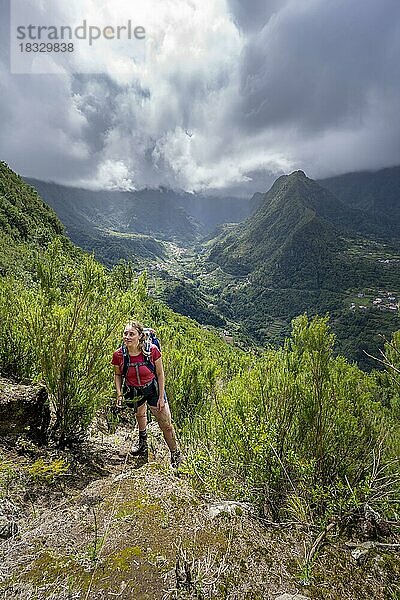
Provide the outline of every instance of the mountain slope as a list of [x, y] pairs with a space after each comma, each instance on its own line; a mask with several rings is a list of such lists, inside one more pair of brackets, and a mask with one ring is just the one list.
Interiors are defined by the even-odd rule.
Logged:
[[0, 162], [0, 274], [14, 273], [22, 277], [30, 272], [37, 250], [44, 248], [57, 235], [62, 241], [65, 250], [69, 253], [76, 255], [76, 251], [64, 234], [64, 227], [53, 210], [41, 199], [36, 190], [27, 184], [24, 180], [8, 167], [5, 162]]
[[165, 252], [162, 240], [174, 240], [186, 244], [196, 239], [199, 235], [199, 227], [180, 206], [173, 194], [163, 190], [144, 190], [140, 192], [94, 191], [64, 186], [32, 179], [28, 179], [57, 214], [65, 226], [68, 234], [74, 243], [89, 252], [94, 252], [97, 259], [110, 267], [122, 259], [129, 260], [142, 269], [148, 261], [152, 262], [164, 258]]
[[[289, 329], [290, 319], [304, 311], [323, 314], [328, 310], [333, 315], [337, 329], [346, 345], [349, 337], [359, 338], [363, 328], [367, 346], [372, 353], [377, 348], [373, 336], [379, 333], [389, 333], [397, 327], [395, 310], [391, 312], [390, 301], [383, 300], [380, 306], [372, 304], [376, 297], [394, 297], [397, 302], [400, 292], [400, 273], [396, 266], [399, 259], [395, 227], [386, 229], [382, 223], [370, 219], [367, 212], [349, 207], [327, 190], [300, 172], [279, 178], [264, 196], [262, 205], [241, 227], [228, 227], [226, 232], [208, 244], [206, 268], [217, 265], [225, 275], [225, 282], [216, 295], [216, 303], [224, 315], [229, 305], [229, 319], [242, 323], [242, 330], [263, 343], [281, 341]], [[365, 298], [363, 310], [367, 310], [369, 318], [357, 319], [354, 310], [359, 310], [354, 299], [358, 294]], [[365, 357], [353, 345], [346, 355], [365, 361]]]
[[143, 190], [139, 192], [109, 191], [100, 190], [96, 191], [64, 186], [32, 179], [27, 179], [36, 188], [48, 204], [52, 206], [68, 229], [73, 227], [77, 230], [86, 227], [90, 224], [105, 230], [109, 229], [126, 233], [135, 233], [151, 235], [165, 239], [176, 238], [184, 240], [193, 240], [198, 234], [198, 227], [179, 205], [173, 193], [162, 190]]
[[121, 258], [135, 261], [135, 256], [152, 260], [165, 257], [163, 246], [154, 239], [173, 242], [186, 246], [212, 231], [220, 224], [229, 221], [240, 222], [255, 210], [258, 200], [257, 195], [249, 201], [238, 198], [212, 197], [161, 188], [128, 192], [99, 190], [95, 191], [65, 186], [33, 179], [26, 180], [34, 186], [45, 200], [56, 212], [74, 243], [88, 251], [94, 251], [97, 258], [109, 266], [116, 263]]
[[[232, 228], [228, 234], [211, 246], [209, 259], [234, 275], [246, 275], [261, 270], [271, 282], [280, 274], [282, 262], [293, 272], [293, 260], [301, 260], [301, 250], [316, 255], [330, 255], [331, 247], [340, 251], [342, 247], [337, 238], [336, 231], [324, 216], [335, 218], [334, 203], [329, 195], [330, 203], [318, 202], [316, 196], [319, 191], [301, 171], [288, 176], [281, 176], [264, 196], [264, 202], [251, 218], [240, 228]], [[312, 264], [312, 256], [307, 255], [307, 263]], [[326, 194], [322, 191], [322, 200]], [[323, 240], [323, 245], [318, 242]]]
[[362, 235], [381, 236], [390, 239], [400, 237], [400, 230], [395, 227], [385, 218], [379, 222], [374, 222], [366, 212], [348, 207], [327, 190], [305, 176], [303, 172], [299, 171], [287, 176], [280, 177], [265, 195], [262, 205], [247, 221], [244, 227], [231, 230], [227, 235], [216, 241], [210, 252], [210, 259], [234, 274], [244, 275], [261, 267], [265, 273], [275, 271], [275, 267], [282, 260], [289, 265], [299, 256], [299, 251], [308, 252], [307, 262], [320, 261], [321, 256], [327, 256], [344, 248], [340, 236], [353, 234]]
[[0, 212], [0, 227], [5, 233], [9, 233], [12, 237], [26, 241], [37, 237], [38, 233], [48, 231], [50, 235], [63, 234], [64, 228], [53, 210], [43, 202], [36, 191], [24, 182], [22, 178], [15, 173], [7, 166], [5, 162], [0, 162], [0, 195], [1, 199]]
[[350, 206], [368, 211], [375, 216], [384, 215], [400, 224], [400, 166], [388, 168], [373, 172], [369, 171], [349, 173], [334, 177], [324, 179], [319, 181], [320, 184], [332, 192], [345, 203]]
[[[88, 430], [88, 436], [71, 448], [39, 447], [14, 430], [15, 445], [0, 439], [0, 489], [1, 493], [0, 588], [5, 597], [23, 600], [114, 597], [147, 599], [208, 598], [227, 600], [296, 596], [308, 578], [307, 594], [313, 598], [331, 597], [385, 600], [394, 589], [400, 570], [392, 552], [399, 538], [387, 525], [398, 513], [395, 461], [396, 413], [388, 408], [388, 389], [340, 359], [331, 358], [333, 339], [322, 319], [309, 324], [304, 316], [296, 321], [292, 339], [279, 352], [269, 351], [260, 357], [228, 347], [218, 337], [147, 297], [144, 276], [133, 285], [87, 258], [80, 270], [78, 263], [65, 264], [63, 253], [51, 254], [38, 263], [43, 282], [31, 287], [15, 281], [8, 283], [7, 295], [0, 296], [2, 315], [7, 314], [9, 330], [1, 328], [1, 368], [7, 359], [14, 361], [20, 374], [42, 380], [50, 393], [53, 406], [64, 407], [64, 425], [74, 413], [74, 428]], [[128, 426], [116, 430], [115, 398], [109, 361], [113, 350], [119, 344], [123, 324], [131, 314], [157, 328], [162, 344], [169, 402], [179, 429], [179, 441], [187, 459], [177, 474], [168, 469], [169, 455], [156, 422], [149, 423], [150, 463], [131, 457], [133, 408], [118, 413]], [[1, 386], [3, 408], [17, 398], [20, 406], [22, 387], [2, 378]], [[103, 411], [84, 412], [93, 398], [104, 401]], [[362, 554], [362, 563], [356, 568], [348, 545]], [[374, 482], [377, 455], [384, 482]], [[329, 543], [309, 560], [322, 538]], [[359, 545], [364, 536], [385, 542]], [[354, 533], [351, 541], [342, 536], [342, 531]], [[380, 516], [371, 521], [367, 514], [372, 512]]]

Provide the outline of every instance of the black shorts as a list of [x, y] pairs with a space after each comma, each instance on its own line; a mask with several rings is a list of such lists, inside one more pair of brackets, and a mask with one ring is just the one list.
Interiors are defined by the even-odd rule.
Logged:
[[140, 387], [132, 387], [124, 386], [124, 397], [126, 406], [136, 408], [142, 405], [146, 402], [151, 406], [156, 407], [158, 402], [158, 385], [155, 377], [148, 385]]

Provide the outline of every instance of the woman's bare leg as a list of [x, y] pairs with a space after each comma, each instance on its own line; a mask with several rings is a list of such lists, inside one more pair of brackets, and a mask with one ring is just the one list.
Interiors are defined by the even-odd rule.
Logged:
[[177, 442], [174, 428], [172, 424], [170, 409], [166, 403], [161, 412], [155, 407], [150, 406], [151, 412], [155, 417], [162, 432], [165, 440], [170, 451], [173, 452], [177, 450]]
[[136, 417], [139, 429], [139, 431], [144, 431], [146, 430], [147, 422], [147, 403], [144, 403], [144, 404], [138, 407], [136, 413]]

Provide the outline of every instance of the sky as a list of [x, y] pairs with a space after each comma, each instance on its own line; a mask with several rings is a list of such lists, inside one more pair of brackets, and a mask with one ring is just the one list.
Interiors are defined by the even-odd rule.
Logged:
[[[372, 170], [400, 164], [400, 0], [181, 0], [113, 0], [110, 18], [122, 24], [128, 18], [145, 27], [144, 56], [134, 61], [123, 60], [124, 49], [107, 42], [86, 46], [75, 59], [75, 70], [90, 70], [94, 72], [66, 72], [55, 74], [17, 74], [10, 71], [10, 0], [0, 0], [0, 158], [24, 176], [89, 188], [124, 189], [164, 186], [176, 189], [246, 197], [257, 191], [265, 191], [277, 176], [302, 168], [313, 179], [359, 170]], [[107, 3], [103, 0], [71, 0], [62, 7], [64, 22], [79, 9], [92, 23]], [[23, 0], [39, 11], [45, 0]], [[62, 1], [53, 0], [54, 16]]]

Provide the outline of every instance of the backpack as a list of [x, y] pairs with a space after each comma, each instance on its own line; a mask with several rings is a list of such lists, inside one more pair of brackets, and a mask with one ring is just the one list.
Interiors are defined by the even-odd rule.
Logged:
[[[151, 360], [151, 344], [155, 345], [161, 352], [161, 346], [156, 334], [155, 330], [151, 328], [144, 328], [143, 332], [145, 336], [143, 347], [144, 362], [136, 363], [138, 367], [141, 366], [146, 366], [155, 376], [156, 374], [155, 366]], [[126, 376], [129, 366], [129, 362], [130, 362], [128, 349], [126, 348], [125, 344], [122, 344], [121, 349], [123, 356], [124, 362], [122, 376], [125, 381]]]
[[[145, 366], [155, 375], [156, 386], [158, 386], [157, 376], [155, 366], [151, 360], [151, 344], [156, 345], [161, 352], [161, 346], [154, 329], [150, 328], [144, 328], [143, 332], [145, 336], [143, 347], [143, 353], [145, 361], [140, 363], [136, 363], [136, 367]], [[124, 344], [122, 344], [121, 349], [124, 361], [122, 374], [123, 380], [123, 388], [127, 389], [126, 376], [129, 367], [130, 359], [128, 350]], [[167, 401], [166, 391], [164, 389], [164, 399]]]

